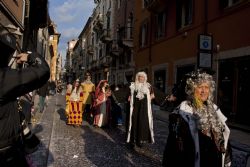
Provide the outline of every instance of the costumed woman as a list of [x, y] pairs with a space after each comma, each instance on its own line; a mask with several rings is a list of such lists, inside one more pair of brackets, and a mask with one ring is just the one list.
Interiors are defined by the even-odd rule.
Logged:
[[151, 86], [147, 81], [147, 76], [145, 72], [138, 72], [136, 75], [135, 82], [132, 82], [130, 86], [130, 97], [129, 95], [130, 107], [129, 115], [127, 126], [127, 143], [129, 143], [132, 148], [136, 145], [142, 148], [142, 144], [147, 143], [154, 143], [153, 122], [152, 110], [151, 105], [151, 101], [154, 97], [154, 93], [152, 88]]
[[66, 109], [67, 123], [69, 125], [75, 125], [79, 126], [82, 125], [82, 110], [83, 94], [82, 89], [79, 82], [79, 79], [78, 79], [73, 83], [73, 87], [72, 85], [68, 85], [67, 87], [66, 100]]
[[213, 101], [213, 95], [215, 88], [215, 83], [213, 80], [212, 76], [204, 72], [198, 70], [191, 73], [186, 82], [186, 88], [185, 90], [188, 96], [186, 100], [181, 103], [173, 112], [169, 117], [169, 134], [163, 157], [163, 166], [168, 167], [231, 167], [231, 154], [229, 142], [228, 142], [230, 131], [226, 123], [227, 118], [222, 113], [218, 107]]
[[96, 127], [100, 127], [109, 126], [111, 121], [109, 120], [111, 119], [110, 110], [111, 104], [109, 98], [108, 98], [111, 94], [107, 80], [101, 80], [98, 85], [95, 92], [95, 99], [93, 107], [94, 107], [94, 121], [93, 125]]

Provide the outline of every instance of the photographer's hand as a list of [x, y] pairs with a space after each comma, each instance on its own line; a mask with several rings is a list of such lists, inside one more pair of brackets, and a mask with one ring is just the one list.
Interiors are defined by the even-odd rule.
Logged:
[[28, 54], [26, 53], [20, 53], [22, 54], [18, 54], [17, 57], [16, 55], [17, 61], [16, 60], [17, 64], [21, 64], [25, 62], [27, 62], [28, 58]]

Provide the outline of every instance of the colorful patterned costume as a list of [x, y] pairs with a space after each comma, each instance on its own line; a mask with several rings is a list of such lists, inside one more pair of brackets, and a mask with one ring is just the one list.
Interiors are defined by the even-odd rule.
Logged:
[[83, 93], [81, 89], [81, 87], [76, 93], [76, 88], [71, 92], [72, 91], [67, 91], [66, 96], [66, 108], [67, 120], [67, 124], [74, 125], [82, 125], [82, 113], [83, 97]]

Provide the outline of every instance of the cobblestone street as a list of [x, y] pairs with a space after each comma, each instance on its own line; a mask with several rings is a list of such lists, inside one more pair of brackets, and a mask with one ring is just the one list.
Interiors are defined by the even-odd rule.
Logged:
[[[64, 95], [58, 94], [57, 95], [48, 97], [46, 110], [42, 113], [37, 112], [35, 117], [37, 121], [32, 126], [33, 132], [37, 134], [41, 140], [41, 144], [38, 151], [30, 155], [34, 167], [114, 167], [160, 167], [163, 153], [168, 134], [168, 116], [167, 112], [154, 107], [154, 125], [155, 143], [146, 145], [142, 148], [135, 148], [133, 151], [125, 142], [125, 127], [121, 126], [117, 128], [96, 128], [84, 121], [82, 127], [66, 126], [66, 118], [64, 114], [65, 102]], [[250, 151], [249, 142], [250, 134], [236, 129], [231, 129], [231, 143], [233, 147], [233, 167], [250, 167], [249, 155]]]
[[48, 106], [43, 114], [37, 113], [38, 124], [32, 129], [41, 139], [42, 143], [38, 151], [31, 155], [34, 165], [38, 167], [42, 167], [46, 166], [53, 167], [70, 167], [68, 166], [77, 167], [84, 166], [89, 167], [100, 166], [109, 167], [116, 166], [123, 167], [135, 166], [137, 167], [142, 166], [144, 167], [161, 166], [161, 160], [167, 136], [167, 124], [159, 120], [154, 120], [155, 138], [155, 144], [152, 145], [148, 144], [141, 148], [135, 148], [135, 151], [128, 148], [125, 142], [125, 131], [124, 126], [117, 128], [96, 128], [84, 121], [83, 126], [81, 127], [66, 126], [64, 112], [65, 103], [63, 95], [57, 95], [55, 96], [51, 96], [48, 101]]

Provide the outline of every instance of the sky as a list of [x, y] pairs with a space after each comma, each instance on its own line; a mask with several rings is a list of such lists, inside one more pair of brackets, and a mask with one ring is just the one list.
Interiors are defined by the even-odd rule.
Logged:
[[67, 42], [73, 39], [77, 39], [80, 33], [83, 29], [88, 19], [91, 15], [95, 6], [94, 1], [95, 0], [49, 0], [49, 14], [51, 19], [57, 26], [57, 32], [61, 34], [59, 41], [58, 52], [62, 55], [63, 59], [63, 64], [65, 63], [67, 44]]

